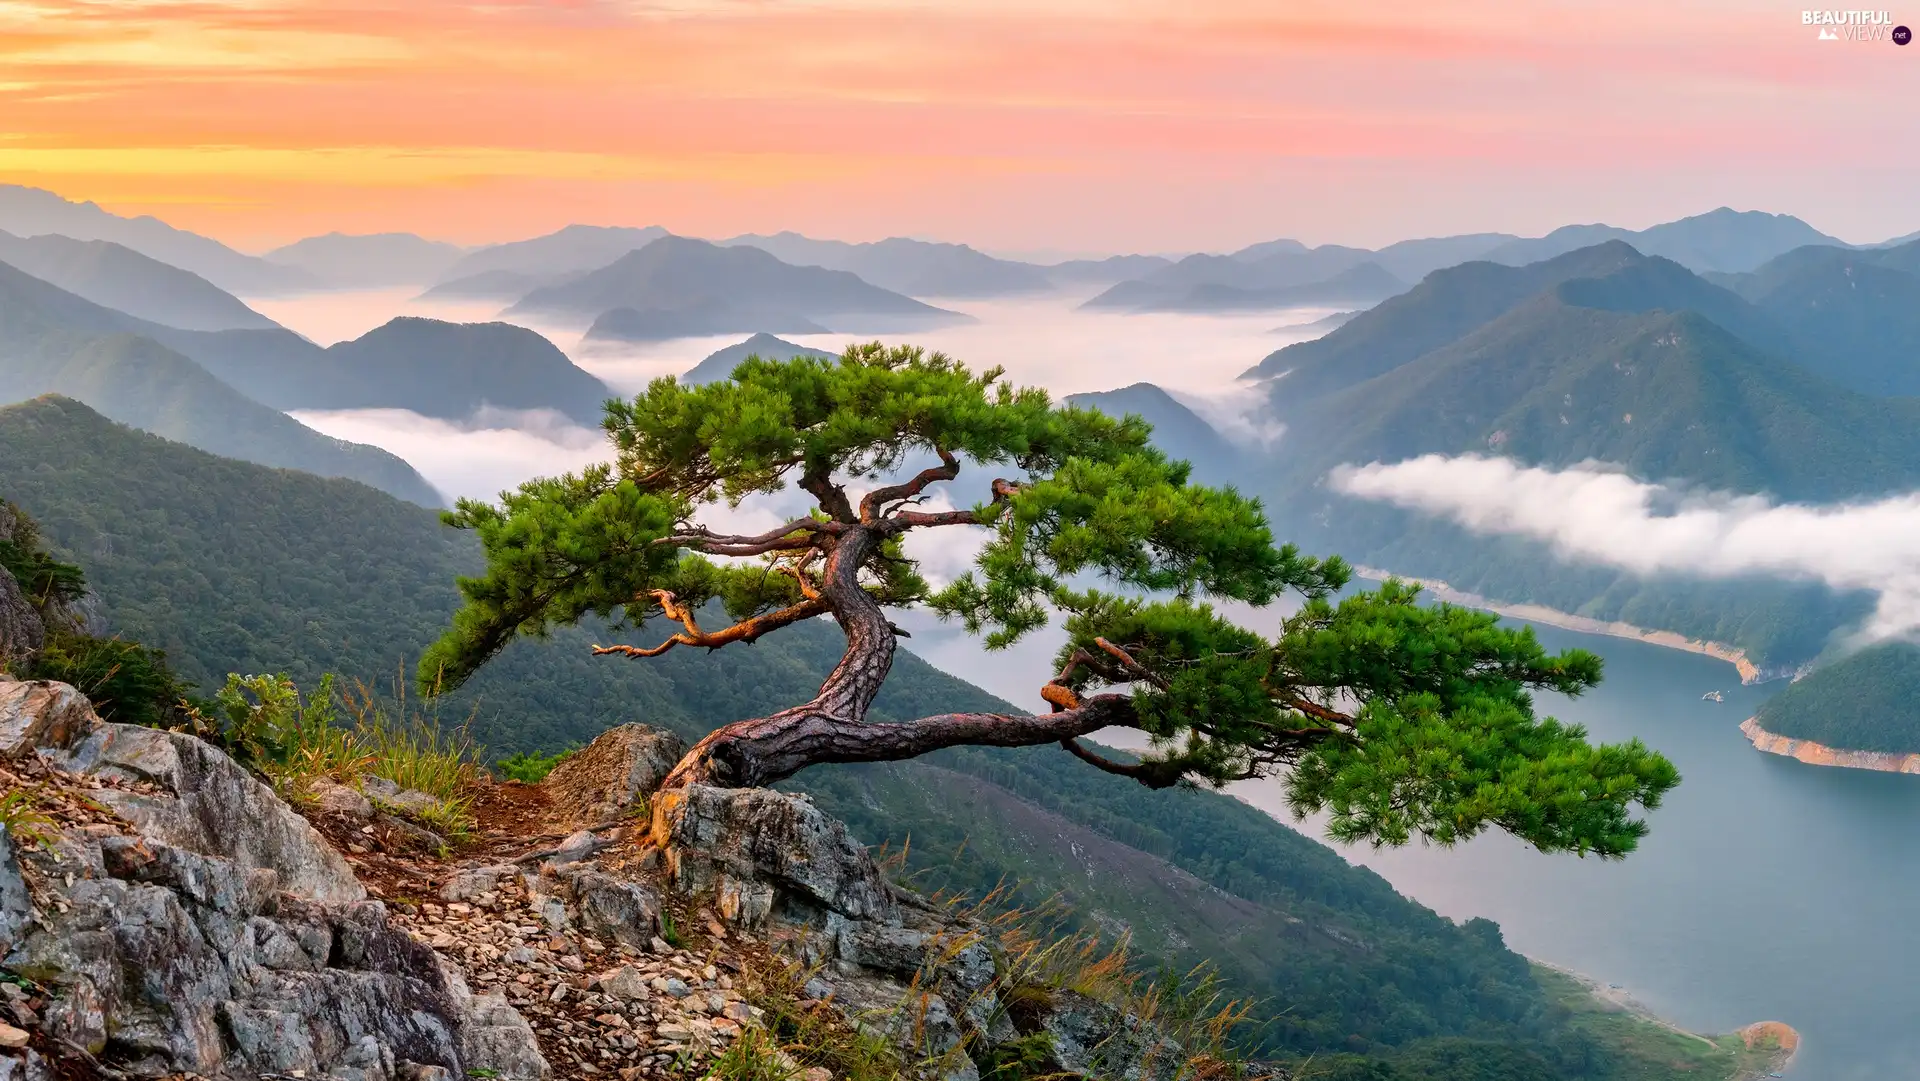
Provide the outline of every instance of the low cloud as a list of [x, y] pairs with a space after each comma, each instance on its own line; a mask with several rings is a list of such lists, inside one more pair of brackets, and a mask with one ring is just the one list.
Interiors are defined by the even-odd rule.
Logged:
[[378, 446], [404, 459], [447, 497], [492, 500], [526, 480], [578, 470], [589, 463], [611, 459], [612, 453], [603, 432], [580, 426], [551, 411], [484, 411], [469, 421], [459, 422], [427, 417], [403, 409], [362, 409], [333, 411], [300, 411], [293, 414], [301, 423], [336, 438]]
[[1759, 576], [1822, 583], [1837, 590], [1866, 590], [1879, 594], [1879, 604], [1861, 632], [1866, 641], [1920, 631], [1920, 492], [1866, 502], [1824, 505], [1782, 504], [1761, 496], [1692, 491], [1643, 482], [1596, 464], [1559, 470], [1525, 467], [1504, 458], [1427, 456], [1396, 463], [1338, 467], [1329, 477], [1332, 487], [1346, 494], [1447, 518], [1476, 533], [1524, 536], [1546, 542], [1563, 558], [1604, 564], [1644, 575], [1674, 573], [1716, 578]]

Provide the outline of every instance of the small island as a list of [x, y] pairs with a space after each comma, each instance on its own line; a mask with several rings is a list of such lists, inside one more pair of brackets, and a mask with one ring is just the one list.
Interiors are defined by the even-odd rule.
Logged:
[[1532, 964], [1535, 978], [1551, 1000], [1569, 1011], [1571, 1024], [1618, 1053], [1630, 1066], [1624, 1076], [1697, 1078], [1701, 1081], [1755, 1081], [1785, 1072], [1799, 1046], [1799, 1033], [1785, 1022], [1760, 1021], [1722, 1035], [1708, 1036], [1685, 1030], [1657, 1016], [1622, 990], [1568, 970], [1537, 961]]
[[1767, 702], [1740, 727], [1758, 750], [1794, 758], [1807, 764], [1920, 774], [1920, 645], [1897, 640], [1873, 646], [1816, 670]]

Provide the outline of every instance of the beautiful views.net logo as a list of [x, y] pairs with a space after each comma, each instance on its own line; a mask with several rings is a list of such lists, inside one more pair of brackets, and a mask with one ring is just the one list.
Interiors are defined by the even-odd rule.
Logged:
[[1890, 11], [1854, 10], [1802, 10], [1802, 21], [1804, 26], [1819, 26], [1817, 41], [1891, 41], [1899, 45], [1907, 45], [1912, 39], [1912, 32], [1907, 26], [1895, 24]]

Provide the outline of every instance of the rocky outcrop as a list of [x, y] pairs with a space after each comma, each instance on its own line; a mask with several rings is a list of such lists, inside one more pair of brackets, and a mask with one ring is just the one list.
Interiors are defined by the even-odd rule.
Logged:
[[20, 681], [0, 679], [0, 760], [33, 753], [43, 748], [56, 749], [68, 746], [102, 726], [90, 702], [74, 688], [65, 684], [43, 681]]
[[67, 746], [43, 745], [40, 755], [51, 765], [70, 774], [149, 782], [159, 789], [153, 794], [121, 789], [105, 789], [99, 798], [149, 839], [230, 861], [243, 872], [272, 871], [281, 889], [321, 902], [342, 903], [364, 900], [366, 893], [344, 860], [305, 819], [296, 813], [269, 787], [215, 747], [190, 735], [121, 724], [101, 724]]
[[[70, 687], [0, 682], [7, 784], [32, 794], [35, 803], [96, 809], [87, 821], [46, 817], [33, 844], [0, 832], [0, 965], [34, 988], [24, 1008], [37, 1022], [37, 1053], [83, 1054], [128, 1077], [165, 1077], [188, 1073], [221, 1080], [272, 1075], [371, 1081], [480, 1075], [531, 1080], [550, 1075], [527, 1023], [498, 995], [473, 996], [457, 968], [390, 921], [386, 905], [371, 899], [339, 854], [267, 787], [214, 748], [184, 735], [99, 723]], [[35, 1069], [29, 1060], [0, 1055], [0, 1071]]]
[[591, 744], [560, 762], [542, 783], [558, 809], [574, 824], [583, 825], [610, 821], [640, 807], [687, 751], [685, 743], [676, 734], [637, 724], [628, 724], [613, 729], [596, 738]]
[[843, 824], [818, 810], [807, 798], [765, 789], [726, 789], [695, 785], [658, 794], [653, 803], [652, 841], [664, 852], [671, 877], [677, 889], [714, 892], [723, 919], [747, 928], [763, 926], [776, 911], [789, 922], [831, 925], [833, 917], [857, 920], [884, 918], [894, 911], [889, 891], [866, 848], [853, 839]]
[[0, 567], [0, 672], [17, 671], [45, 645], [45, 628], [38, 612], [21, 589], [17, 581], [7, 569]]
[[[130, 1077], [329, 1078], [339, 1081], [445, 1081], [465, 1077], [699, 1077], [749, 1031], [775, 1032], [769, 1013], [881, 1037], [897, 1049], [899, 1077], [978, 1081], [981, 1061], [1014, 1052], [1060, 1076], [1169, 1081], [1194, 1063], [1177, 1041], [1120, 1002], [1067, 992], [1014, 967], [991, 929], [889, 883], [863, 845], [803, 796], [756, 789], [651, 790], [681, 754], [677, 739], [630, 725], [581, 752], [575, 770], [539, 786], [501, 784], [480, 794], [508, 816], [458, 856], [397, 841], [380, 806], [407, 803], [404, 793], [317, 780], [302, 791], [306, 819], [219, 750], [184, 735], [102, 723], [71, 687], [0, 682], [0, 783], [32, 792], [31, 838], [0, 828], [0, 964], [17, 982], [0, 982], [0, 1035], [28, 1047], [0, 1046], [0, 1081], [51, 1081], [52, 1059], [74, 1059]], [[783, 1072], [813, 1081], [828, 1072], [777, 1051]], [[600, 821], [564, 834], [585, 811]]]

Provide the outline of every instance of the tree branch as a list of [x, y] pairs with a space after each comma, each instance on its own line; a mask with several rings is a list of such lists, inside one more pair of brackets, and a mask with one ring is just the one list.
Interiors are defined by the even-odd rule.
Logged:
[[798, 483], [799, 487], [813, 495], [823, 511], [836, 522], [848, 525], [858, 524], [860, 520], [854, 513], [843, 488], [832, 482], [829, 466], [822, 460], [809, 464]]
[[1095, 753], [1075, 738], [1061, 740], [1060, 746], [1081, 760], [1105, 772], [1131, 778], [1152, 789], [1164, 789], [1177, 784], [1185, 772], [1184, 768], [1165, 761], [1143, 760], [1130, 764], [1115, 762]]
[[1355, 718], [1293, 695], [1283, 695], [1279, 698], [1283, 705], [1320, 720], [1350, 728], [1356, 724]]
[[731, 555], [753, 555], [780, 550], [795, 550], [812, 547], [817, 533], [838, 533], [837, 523], [823, 523], [810, 516], [795, 519], [764, 533], [754, 536], [717, 534], [702, 525], [651, 541], [652, 546], [684, 547], [710, 554]]
[[692, 610], [680, 604], [672, 592], [657, 590], [651, 594], [661, 607], [663, 614], [680, 622], [685, 629], [653, 647], [622, 645], [593, 647], [594, 656], [617, 654], [635, 658], [657, 657], [680, 645], [717, 649], [736, 642], [750, 642], [769, 632], [827, 612], [829, 607], [825, 600], [817, 596], [808, 598], [799, 603], [741, 621], [716, 632], [705, 632], [699, 626]]
[[877, 523], [887, 504], [917, 497], [932, 484], [955, 479], [960, 471], [960, 462], [949, 450], [936, 447], [942, 466], [926, 468], [906, 482], [874, 489], [863, 498], [859, 512], [861, 522], [870, 526]]

